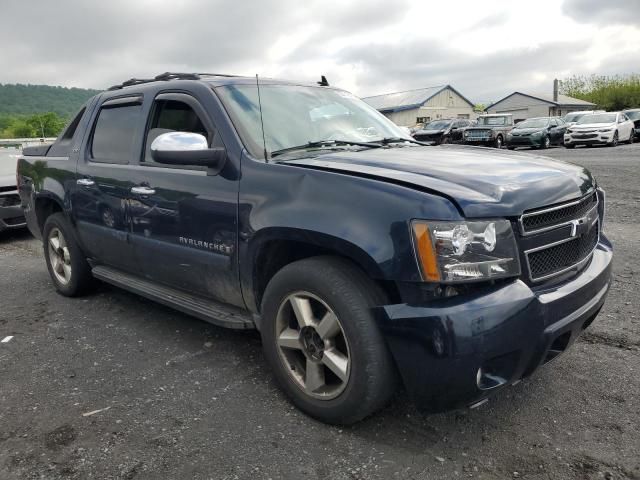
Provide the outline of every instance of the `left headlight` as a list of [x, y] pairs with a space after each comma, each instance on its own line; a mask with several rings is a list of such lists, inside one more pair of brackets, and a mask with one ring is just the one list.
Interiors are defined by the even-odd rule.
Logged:
[[421, 268], [423, 280], [433, 282], [452, 283], [498, 279], [520, 275], [520, 267], [516, 242], [510, 222], [504, 219], [494, 219], [496, 220], [452, 222], [435, 222], [418, 220], [411, 222], [417, 258]]

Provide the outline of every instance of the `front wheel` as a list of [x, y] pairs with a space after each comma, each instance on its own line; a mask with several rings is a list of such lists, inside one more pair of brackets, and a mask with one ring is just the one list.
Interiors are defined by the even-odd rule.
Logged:
[[617, 146], [619, 141], [619, 138], [617, 130], [614, 134], [614, 135], [611, 142], [607, 144], [608, 146], [613, 147]]
[[546, 136], [542, 139], [541, 145], [541, 149], [547, 149], [549, 148], [551, 143], [549, 138], [550, 137]]
[[502, 136], [498, 135], [494, 141], [494, 147], [498, 149], [502, 148], [503, 143], [503, 139]]
[[384, 406], [395, 392], [396, 378], [395, 368], [386, 344], [379, 331], [372, 313], [372, 307], [382, 302], [382, 295], [377, 288], [357, 267], [342, 259], [324, 256], [299, 261], [288, 265], [278, 272], [268, 284], [262, 303], [262, 319], [261, 332], [265, 355], [279, 384], [295, 405], [310, 416], [330, 424], [350, 424], [360, 420]]
[[634, 130], [632, 130], [630, 135], [628, 143], [631, 144], [633, 144], [635, 140], [635, 134]]

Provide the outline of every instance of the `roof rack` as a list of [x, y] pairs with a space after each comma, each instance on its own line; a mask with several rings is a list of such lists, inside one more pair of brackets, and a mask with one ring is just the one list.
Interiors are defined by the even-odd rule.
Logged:
[[231, 77], [237, 77], [237, 75], [209, 73], [188, 73], [166, 72], [152, 78], [146, 79], [142, 79], [132, 78], [120, 84], [108, 88], [109, 91], [121, 89], [125, 87], [158, 81], [181, 80], [199, 80], [204, 76]]

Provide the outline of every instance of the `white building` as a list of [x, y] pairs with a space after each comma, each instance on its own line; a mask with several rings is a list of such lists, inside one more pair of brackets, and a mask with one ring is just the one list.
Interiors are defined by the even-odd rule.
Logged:
[[556, 79], [554, 83], [554, 89], [552, 94], [528, 94], [517, 91], [490, 105], [486, 109], [487, 112], [492, 114], [499, 113], [508, 113], [512, 114], [515, 122], [534, 117], [561, 116], [573, 111], [590, 110], [595, 109], [596, 105], [589, 102], [564, 95], [558, 94], [558, 83]]
[[478, 116], [473, 111], [473, 104], [465, 97], [449, 85], [438, 86], [385, 94], [362, 98], [364, 101], [382, 113], [398, 125], [410, 127], [416, 124], [442, 118], [455, 118], [474, 119]]

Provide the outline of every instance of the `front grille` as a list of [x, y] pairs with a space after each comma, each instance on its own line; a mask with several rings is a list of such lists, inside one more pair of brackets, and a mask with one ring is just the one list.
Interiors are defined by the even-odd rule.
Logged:
[[599, 224], [596, 223], [589, 231], [582, 236], [544, 249], [529, 253], [527, 255], [531, 279], [535, 281], [560, 273], [569, 269], [587, 259], [596, 246], [599, 238]]
[[488, 138], [490, 135], [490, 131], [486, 130], [467, 130], [466, 135], [466, 137], [471, 138]]
[[440, 134], [415, 134], [414, 138], [419, 141], [434, 141], [438, 139], [443, 135]]
[[21, 201], [20, 202], [20, 198], [17, 194], [14, 194], [10, 195], [0, 196], [0, 207], [8, 207], [20, 205]]
[[579, 139], [590, 139], [597, 138], [598, 135], [594, 133], [595, 134], [574, 134], [573, 137]]
[[521, 219], [521, 230], [525, 235], [557, 227], [569, 223], [573, 220], [581, 218], [597, 204], [597, 194], [594, 192], [580, 199], [556, 206], [525, 212]]

